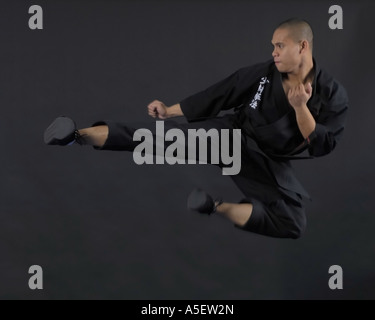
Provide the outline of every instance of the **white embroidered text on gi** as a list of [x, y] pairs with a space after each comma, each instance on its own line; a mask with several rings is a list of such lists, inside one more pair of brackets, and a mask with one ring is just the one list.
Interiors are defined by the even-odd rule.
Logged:
[[267, 78], [268, 77], [262, 77], [257, 92], [252, 100], [252, 101], [249, 105], [251, 108], [256, 109], [258, 106], [258, 104], [261, 100], [262, 94], [264, 90], [265, 84], [270, 82], [269, 81]]

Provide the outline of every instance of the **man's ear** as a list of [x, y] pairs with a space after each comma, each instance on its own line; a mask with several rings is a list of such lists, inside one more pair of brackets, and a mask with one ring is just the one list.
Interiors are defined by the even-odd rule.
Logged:
[[304, 41], [301, 41], [300, 48], [300, 53], [302, 53], [302, 52], [307, 50], [309, 46], [308, 42], [306, 40], [302, 40]]

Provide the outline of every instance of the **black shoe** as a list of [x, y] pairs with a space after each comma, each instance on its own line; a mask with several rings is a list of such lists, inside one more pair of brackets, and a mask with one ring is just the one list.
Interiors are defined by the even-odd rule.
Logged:
[[216, 212], [216, 208], [223, 202], [221, 200], [217, 200], [218, 203], [216, 204], [212, 197], [204, 191], [200, 189], [194, 189], [190, 194], [188, 198], [187, 205], [189, 209], [205, 214], [209, 214], [209, 215]]
[[62, 116], [55, 119], [44, 132], [44, 142], [48, 145], [60, 145], [62, 146], [69, 145], [75, 142], [82, 144], [82, 140], [80, 135], [73, 120], [64, 116]]

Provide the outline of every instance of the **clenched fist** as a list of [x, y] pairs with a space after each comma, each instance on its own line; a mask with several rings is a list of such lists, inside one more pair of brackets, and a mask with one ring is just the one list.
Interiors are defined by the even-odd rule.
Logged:
[[290, 89], [288, 93], [288, 98], [289, 102], [294, 109], [301, 108], [306, 105], [310, 98], [311, 98], [312, 92], [312, 88], [311, 83], [306, 83], [308, 84], [304, 85], [302, 83], [295, 87]]
[[167, 117], [167, 107], [163, 102], [156, 100], [155, 100], [149, 104], [147, 108], [148, 108], [148, 113], [151, 117], [161, 119], [166, 119]]

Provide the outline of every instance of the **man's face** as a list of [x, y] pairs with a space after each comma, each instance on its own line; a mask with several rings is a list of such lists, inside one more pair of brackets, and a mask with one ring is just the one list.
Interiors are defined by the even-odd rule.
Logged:
[[277, 69], [282, 73], [290, 73], [297, 70], [301, 63], [300, 47], [300, 43], [296, 43], [289, 35], [289, 29], [276, 29], [273, 35], [272, 44], [275, 47], [272, 53]]

